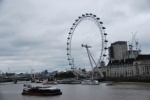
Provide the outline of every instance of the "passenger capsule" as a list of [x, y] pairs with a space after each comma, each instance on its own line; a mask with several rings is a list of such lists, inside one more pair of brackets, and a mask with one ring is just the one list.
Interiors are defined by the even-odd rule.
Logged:
[[87, 12], [86, 15], [89, 15]]
[[103, 56], [106, 57], [104, 56], [108, 56], [104, 54]]
[[98, 20], [100, 20], [100, 18], [95, 18]]
[[68, 50], [69, 50], [69, 48], [65, 49]]
[[107, 29], [104, 27], [102, 27], [102, 29]]
[[86, 15], [82, 14], [83, 17]]
[[100, 24], [103, 24], [103, 22], [100, 22]]
[[91, 12], [90, 15], [93, 15]]
[[104, 61], [101, 61], [101, 63], [104, 63]]
[[74, 20], [77, 21], [78, 21], [78, 19]]
[[79, 16], [79, 20], [81, 18], [83, 18]]
[[67, 39], [69, 40], [71, 38], [68, 37]]
[[95, 17], [96, 17], [96, 15], [92, 15]]
[[104, 50], [105, 48], [105, 50], [109, 48], [105, 47]]
[[105, 40], [105, 42], [108, 42], [108, 40]]
[[104, 33], [104, 35], [107, 35], [107, 33]]
[[72, 24], [75, 25], [75, 23]]
[[72, 30], [74, 28], [69, 28]]

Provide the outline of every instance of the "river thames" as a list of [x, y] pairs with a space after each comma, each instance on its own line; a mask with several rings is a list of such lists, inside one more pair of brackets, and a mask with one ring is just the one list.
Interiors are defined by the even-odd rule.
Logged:
[[[45, 97], [41, 96], [25, 96], [21, 95], [23, 88], [23, 83], [13, 84], [7, 83], [3, 84], [5, 83], [1, 84], [0, 85], [0, 100], [150, 100], [150, 84], [146, 83], [117, 83], [116, 85], [112, 86], [106, 86], [106, 83], [100, 83], [100, 85], [79, 85], [81, 84], [73, 85], [63, 84], [53, 85], [56, 87], [60, 88], [62, 92], [62, 95], [49, 97], [50, 96]], [[33, 86], [39, 86], [43, 85], [38, 83], [39, 84], [34, 83]]]

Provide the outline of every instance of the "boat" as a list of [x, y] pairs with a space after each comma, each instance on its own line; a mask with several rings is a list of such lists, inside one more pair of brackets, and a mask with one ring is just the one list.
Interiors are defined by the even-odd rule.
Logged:
[[28, 95], [41, 96], [51, 96], [62, 95], [62, 94], [61, 90], [57, 88], [52, 86], [42, 87], [39, 86], [33, 87], [30, 85], [26, 87], [23, 89], [22, 95]]
[[55, 85], [59, 84], [55, 81], [46, 81], [48, 82], [43, 82], [43, 85]]
[[14, 84], [17, 84], [17, 79], [15, 79], [14, 82]]
[[35, 83], [35, 80], [31, 80], [31, 83]]
[[84, 80], [80, 83], [83, 85], [99, 85], [99, 82], [96, 80]]
[[30, 84], [23, 84], [24, 87], [30, 88], [32, 85]]
[[76, 81], [72, 81], [71, 84], [81, 84], [81, 81], [75, 80]]
[[38, 80], [39, 81], [35, 81], [35, 83], [42, 83], [42, 81]]

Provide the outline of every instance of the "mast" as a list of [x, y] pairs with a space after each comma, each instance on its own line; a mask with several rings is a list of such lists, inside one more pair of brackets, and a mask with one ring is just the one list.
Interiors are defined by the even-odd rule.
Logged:
[[[92, 63], [93, 62], [91, 61], [95, 59], [92, 59], [91, 55], [89, 49], [87, 49], [92, 47], [87, 45], [88, 44], [84, 45], [82, 44], [81, 46], [86, 48], [88, 56], [90, 63], [90, 64], [93, 70], [93, 68], [94, 68]], [[95, 62], [96, 61], [94, 61], [94, 62]]]
[[[90, 63], [90, 64], [92, 68], [92, 78], [93, 80], [94, 68], [95, 67], [98, 72], [99, 72], [102, 77], [103, 77], [103, 75], [97, 65], [99, 64], [96, 64], [96, 63], [90, 51], [89, 52], [89, 48], [91, 48], [91, 46], [86, 45], [88, 44], [84, 45], [82, 44], [81, 46], [86, 48], [88, 56]], [[93, 62], [93, 63], [92, 64], [92, 62]], [[94, 62], [94, 65], [93, 64]]]

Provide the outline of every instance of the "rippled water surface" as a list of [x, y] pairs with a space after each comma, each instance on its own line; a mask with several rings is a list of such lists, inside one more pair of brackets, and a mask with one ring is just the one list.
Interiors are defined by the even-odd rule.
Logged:
[[[38, 96], [25, 96], [21, 95], [21, 93], [23, 89], [23, 83], [13, 84], [7, 83], [3, 84], [5, 83], [1, 84], [0, 85], [0, 100], [150, 100], [150, 84], [142, 83], [118, 83], [114, 86], [106, 86], [106, 83], [100, 83], [100, 85], [79, 85], [81, 84], [76, 85], [60, 84], [54, 86], [60, 88], [63, 94], [59, 96], [46, 97]], [[38, 86], [43, 84], [35, 84], [34, 82], [33, 86]]]

